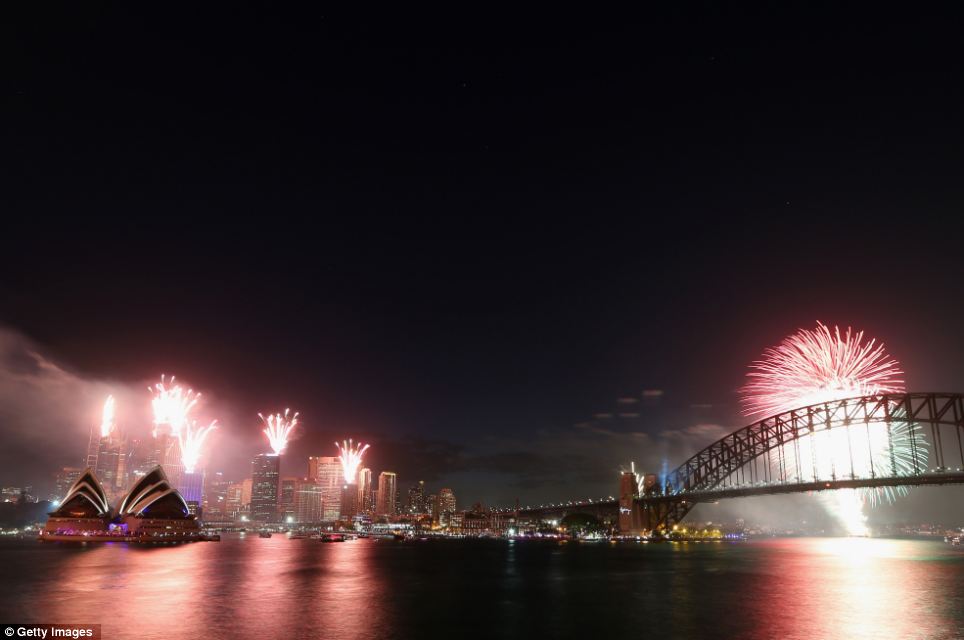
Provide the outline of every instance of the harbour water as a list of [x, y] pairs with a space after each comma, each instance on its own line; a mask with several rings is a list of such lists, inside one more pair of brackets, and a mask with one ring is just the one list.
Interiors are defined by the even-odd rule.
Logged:
[[103, 638], [232, 638], [237, 640], [287, 638], [489, 638], [614, 637], [880, 640], [890, 638], [954, 639], [964, 637], [964, 548], [931, 541], [845, 538], [773, 539], [743, 542], [666, 543], [575, 543], [474, 540], [409, 541], [359, 540], [327, 545], [311, 539], [226, 535], [221, 541], [165, 547], [136, 547], [117, 542], [77, 546], [21, 540], [0, 541], [0, 623], [101, 623]]

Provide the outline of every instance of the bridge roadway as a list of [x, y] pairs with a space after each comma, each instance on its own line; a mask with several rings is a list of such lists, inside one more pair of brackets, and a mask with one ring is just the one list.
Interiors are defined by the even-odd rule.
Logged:
[[[813, 482], [775, 483], [759, 486], [739, 486], [661, 495], [652, 495], [636, 498], [636, 502], [641, 505], [679, 502], [700, 503], [715, 502], [723, 499], [794, 493], [816, 492], [843, 489], [909, 486], [926, 486], [964, 484], [964, 472], [933, 472], [920, 475], [861, 479], [842, 479]], [[532, 519], [560, 519], [570, 514], [585, 513], [604, 519], [618, 515], [619, 505], [617, 500], [607, 500], [522, 509], [518, 511], [520, 517]]]
[[830, 490], [884, 487], [941, 485], [954, 484], [964, 484], [964, 473], [958, 472], [935, 473], [921, 475], [860, 479], [843, 479], [798, 483], [776, 483], [759, 486], [739, 486], [700, 491], [683, 492], [675, 494], [645, 496], [635, 499], [640, 504], [684, 501], [693, 503], [714, 502], [721, 499], [793, 493], [813, 492]]

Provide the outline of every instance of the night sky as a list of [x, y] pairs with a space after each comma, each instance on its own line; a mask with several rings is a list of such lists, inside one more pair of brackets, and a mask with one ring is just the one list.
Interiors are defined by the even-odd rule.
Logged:
[[295, 473], [307, 455], [333, 455], [332, 439], [353, 436], [372, 441], [371, 466], [398, 470], [402, 489], [418, 479], [455, 488], [461, 502], [557, 499], [616, 492], [616, 472], [630, 461], [676, 465], [699, 446], [743, 424], [736, 395], [749, 362], [788, 333], [819, 321], [865, 329], [902, 362], [912, 390], [964, 391], [963, 276], [964, 49], [953, 25], [940, 16], [740, 12], [691, 4], [687, 11], [628, 16], [406, 15], [372, 18], [251, 11], [241, 7], [210, 15], [166, 8], [138, 15], [78, 6], [71, 12], [16, 16], [4, 28], [2, 243], [0, 250], [1, 400], [0, 483], [44, 485], [58, 465], [74, 464], [100, 400], [42, 408], [18, 387], [19, 373], [49, 361], [83, 384], [129, 385], [146, 405], [148, 381], [172, 372], [206, 394], [222, 421], [210, 464], [240, 477], [251, 454], [264, 450], [256, 414], [291, 407], [303, 415], [304, 429], [288, 455]]

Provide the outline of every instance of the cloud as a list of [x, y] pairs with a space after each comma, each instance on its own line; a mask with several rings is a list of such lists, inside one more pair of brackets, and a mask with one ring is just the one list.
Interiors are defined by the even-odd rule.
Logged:
[[[99, 428], [104, 399], [111, 394], [116, 400], [116, 423], [131, 437], [146, 437], [152, 428], [148, 386], [152, 381], [120, 381], [87, 376], [58, 361], [36, 343], [17, 331], [0, 327], [0, 432], [3, 436], [0, 451], [0, 483], [10, 486], [32, 485], [41, 497], [52, 488], [54, 473], [63, 466], [80, 466], [84, 464], [90, 430]], [[229, 407], [205, 393], [195, 417], [200, 420], [218, 417], [221, 428], [212, 435], [210, 449], [212, 454], [233, 449], [232, 439], [223, 437], [234, 421]]]

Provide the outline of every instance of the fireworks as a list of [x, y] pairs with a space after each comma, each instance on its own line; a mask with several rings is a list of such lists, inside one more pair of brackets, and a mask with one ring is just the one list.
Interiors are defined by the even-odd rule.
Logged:
[[211, 431], [217, 427], [217, 420], [213, 420], [208, 426], [198, 426], [197, 421], [190, 421], [184, 424], [178, 433], [178, 443], [180, 447], [182, 465], [186, 473], [193, 473], [201, 456], [205, 440]]
[[180, 386], [174, 384], [175, 379], [172, 375], [169, 381], [165, 383], [165, 376], [161, 375], [161, 382], [147, 389], [154, 395], [152, 402], [152, 407], [154, 415], [154, 435], [156, 436], [158, 427], [164, 424], [168, 425], [172, 435], [177, 436], [187, 421], [189, 412], [197, 403], [200, 398], [201, 394], [195, 394], [190, 388], [186, 391]]
[[[849, 398], [902, 392], [904, 388], [898, 363], [885, 352], [884, 346], [872, 339], [865, 343], [863, 332], [832, 330], [818, 321], [816, 330], [800, 330], [776, 346], [765, 351], [763, 359], [752, 364], [747, 383], [741, 390], [745, 415], [773, 415], [810, 405]], [[896, 475], [909, 475], [916, 464], [926, 461], [926, 449], [911, 444], [920, 426], [904, 422], [885, 423], [877, 422], [817, 432], [777, 449], [776, 454], [784, 466], [784, 478], [805, 481], [847, 476], [868, 477], [885, 470]], [[838, 490], [825, 499], [840, 522], [854, 535], [866, 535], [866, 529], [862, 506], [865, 499], [875, 504], [882, 498], [893, 500], [899, 492], [905, 493], [907, 489]], [[851, 442], [860, 438], [868, 447], [852, 447]]]
[[863, 343], [863, 332], [853, 333], [849, 327], [843, 336], [837, 326], [833, 332], [819, 321], [816, 330], [801, 330], [785, 339], [781, 344], [764, 352], [764, 359], [753, 363], [747, 384], [741, 390], [745, 416], [768, 416], [817, 403], [847, 398], [904, 391], [904, 387], [898, 363], [887, 355], [883, 345], [872, 339]]
[[352, 439], [341, 443], [335, 442], [335, 445], [338, 449], [341, 463], [345, 480], [347, 484], [354, 484], [357, 479], [357, 473], [362, 461], [362, 458], [369, 445], [360, 443], [354, 443]]
[[280, 455], [285, 450], [289, 438], [296, 426], [298, 421], [298, 412], [289, 417], [290, 409], [286, 409], [284, 414], [277, 414], [265, 416], [258, 414], [267, 427], [263, 431], [266, 435], [273, 450], [276, 455]]
[[101, 436], [102, 438], [110, 436], [114, 429], [115, 425], [115, 402], [112, 395], [108, 395], [105, 401], [103, 409], [102, 420], [100, 428]]

